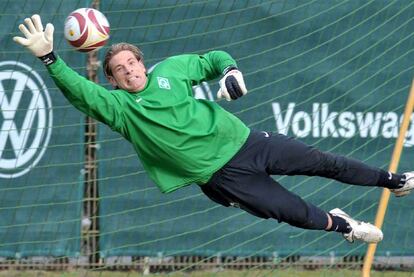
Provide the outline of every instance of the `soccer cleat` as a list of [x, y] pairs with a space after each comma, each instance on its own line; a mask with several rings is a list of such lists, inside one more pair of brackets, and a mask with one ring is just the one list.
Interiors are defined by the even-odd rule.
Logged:
[[391, 189], [391, 193], [392, 191], [394, 193], [396, 197], [401, 197], [406, 195], [410, 193], [414, 188], [414, 172], [408, 172], [403, 174], [405, 177], [405, 183], [401, 188], [395, 189]]
[[352, 218], [347, 214], [339, 208], [335, 208], [328, 213], [343, 218], [352, 228], [351, 232], [347, 233], [343, 233], [343, 237], [348, 241], [352, 243], [356, 240], [360, 240], [367, 243], [376, 243], [380, 242], [383, 238], [383, 234], [381, 230], [377, 227], [369, 223], [364, 222], [356, 220]]

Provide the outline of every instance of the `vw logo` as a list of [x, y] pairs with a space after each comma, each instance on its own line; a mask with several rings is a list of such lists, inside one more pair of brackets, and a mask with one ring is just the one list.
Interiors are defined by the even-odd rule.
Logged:
[[0, 106], [1, 110], [0, 115], [0, 178], [15, 178], [23, 175], [30, 171], [41, 159], [50, 140], [52, 127], [52, 108], [50, 96], [42, 79], [32, 68], [22, 63], [15, 61], [4, 61], [0, 63]]

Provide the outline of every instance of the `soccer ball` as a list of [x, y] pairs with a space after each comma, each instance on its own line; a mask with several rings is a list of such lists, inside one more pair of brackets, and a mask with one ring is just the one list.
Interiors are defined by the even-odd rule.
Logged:
[[66, 18], [64, 26], [64, 36], [71, 46], [75, 47], [76, 50], [83, 52], [88, 52], [99, 49], [104, 46], [109, 38], [110, 27], [107, 19], [100, 11], [90, 8], [81, 8], [74, 11]]

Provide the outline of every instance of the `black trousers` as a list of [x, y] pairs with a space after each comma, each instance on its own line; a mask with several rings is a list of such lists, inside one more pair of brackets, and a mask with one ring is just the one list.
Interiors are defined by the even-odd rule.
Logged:
[[212, 200], [222, 205], [238, 207], [254, 215], [264, 218], [272, 218], [301, 228], [322, 230], [326, 228], [328, 223], [326, 212], [301, 198], [283, 187], [268, 175], [299, 175], [318, 176], [330, 178], [349, 184], [369, 186], [376, 186], [379, 180], [381, 170], [367, 165], [359, 161], [319, 150], [284, 135], [267, 132], [258, 132], [252, 131], [246, 142], [238, 152], [226, 165], [216, 172], [208, 182], [200, 186], [203, 192]]

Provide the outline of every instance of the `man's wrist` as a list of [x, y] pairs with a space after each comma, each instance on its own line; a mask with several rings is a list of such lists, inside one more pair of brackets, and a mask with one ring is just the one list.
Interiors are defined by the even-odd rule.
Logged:
[[227, 66], [223, 71], [222, 74], [225, 75], [232, 70], [238, 70], [237, 66], [235, 65], [229, 65], [231, 66]]
[[52, 64], [57, 60], [57, 56], [55, 55], [53, 51], [48, 54], [40, 57], [37, 57], [42, 61], [44, 65], [48, 66]]

